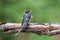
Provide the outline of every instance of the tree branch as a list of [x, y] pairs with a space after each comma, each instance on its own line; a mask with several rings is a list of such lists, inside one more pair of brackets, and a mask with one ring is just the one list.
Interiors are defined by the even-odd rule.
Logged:
[[[31, 32], [36, 33], [40, 35], [41, 34], [45, 34], [50, 35], [59, 34], [60, 32], [60, 24], [56, 24], [50, 23], [52, 24], [46, 23], [42, 24], [34, 23], [30, 23], [30, 24], [26, 30], [22, 29], [21, 33], [22, 32]], [[0, 30], [4, 32], [5, 33], [10, 34], [17, 33], [21, 28], [21, 23], [3, 23], [1, 24], [0, 25]]]

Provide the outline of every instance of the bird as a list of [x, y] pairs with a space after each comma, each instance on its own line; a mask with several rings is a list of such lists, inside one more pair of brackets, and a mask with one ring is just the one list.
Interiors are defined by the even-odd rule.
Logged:
[[26, 30], [29, 25], [29, 23], [31, 19], [31, 10], [26, 10], [23, 15], [22, 18], [22, 29], [25, 30]]
[[31, 14], [31, 10], [25, 10], [24, 15], [23, 13], [22, 20], [21, 29], [18, 30], [18, 33], [15, 34], [16, 37], [20, 32], [24, 30], [25, 31], [26, 31], [28, 26], [29, 26], [29, 23], [32, 17]]

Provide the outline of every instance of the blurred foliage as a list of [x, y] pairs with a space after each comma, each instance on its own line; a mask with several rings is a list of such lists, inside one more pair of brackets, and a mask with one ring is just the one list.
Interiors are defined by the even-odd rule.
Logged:
[[[0, 22], [4, 22], [5, 20], [6, 22], [16, 22], [16, 23], [19, 22], [20, 23], [22, 20], [21, 20], [21, 17], [23, 15], [23, 11], [29, 9], [32, 10], [33, 19], [31, 20], [31, 22], [37, 22], [37, 23], [45, 23], [45, 22], [60, 23], [60, 0], [0, 0]], [[27, 40], [30, 40], [31, 39], [31, 40], [35, 40], [35, 38], [34, 37], [42, 39], [41, 38], [33, 34], [32, 35], [28, 33], [28, 34], [25, 34], [26, 38], [28, 38], [28, 36], [31, 36], [31, 38]], [[13, 36], [6, 36], [6, 34], [5, 35], [4, 34], [0, 34], [5, 36], [2, 36], [1, 40], [9, 40], [9, 39], [12, 40], [14, 37]], [[45, 37], [43, 36], [44, 39], [41, 40], [47, 40], [48, 37]], [[36, 39], [36, 40], [39, 40], [39, 39]], [[20, 37], [21, 35], [19, 36]], [[2, 38], [4, 38], [2, 39]], [[23, 35], [23, 34], [22, 34]], [[33, 36], [32, 36], [33, 35]], [[12, 37], [13, 37], [13, 38]], [[31, 39], [32, 38], [32, 39]], [[17, 40], [17, 39], [16, 39]], [[19, 40], [19, 39], [18, 39]], [[21, 39], [20, 39], [21, 40]], [[24, 39], [25, 40], [25, 39]], [[50, 39], [49, 40], [50, 40]]]

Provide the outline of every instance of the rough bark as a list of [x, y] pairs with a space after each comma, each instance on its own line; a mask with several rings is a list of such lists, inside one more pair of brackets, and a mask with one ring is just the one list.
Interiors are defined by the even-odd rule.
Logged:
[[29, 32], [36, 33], [40, 35], [43, 34], [52, 35], [59, 34], [60, 32], [60, 24], [56, 24], [50, 23], [52, 24], [46, 23], [42, 24], [34, 23], [30, 23], [30, 24], [26, 30], [23, 29], [21, 30], [21, 23], [1, 23], [0, 26], [0, 30], [4, 32], [4, 33], [11, 34], [19, 32], [20, 29], [21, 31], [22, 32]]

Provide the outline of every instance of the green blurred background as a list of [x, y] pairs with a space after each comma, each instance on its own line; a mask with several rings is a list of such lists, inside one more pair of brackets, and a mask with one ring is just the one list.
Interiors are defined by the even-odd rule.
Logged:
[[[5, 22], [3, 21], [8, 22], [20, 23], [22, 21], [21, 18], [22, 14], [23, 16], [23, 11], [25, 10], [29, 10], [27, 9], [32, 10], [33, 20], [32, 18], [31, 22], [38, 23], [45, 23], [49, 22], [56, 23], [60, 23], [60, 0], [0, 0], [0, 22]], [[40, 36], [36, 34], [30, 33], [22, 33], [17, 36], [12, 35], [8, 35], [0, 32], [0, 40], [53, 40], [53, 37], [47, 36], [49, 35], [44, 35]]]

